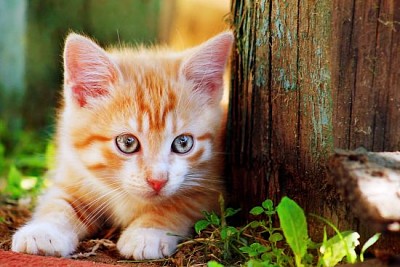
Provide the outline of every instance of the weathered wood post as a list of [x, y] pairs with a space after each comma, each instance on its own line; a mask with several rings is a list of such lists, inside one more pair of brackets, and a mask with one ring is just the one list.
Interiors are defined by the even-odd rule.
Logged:
[[[324, 216], [344, 230], [349, 228], [360, 231], [366, 239], [371, 233], [366, 225], [356, 219], [346, 203], [340, 199], [334, 187], [327, 182], [325, 165], [334, 148], [353, 149], [362, 146], [369, 150], [400, 150], [400, 2], [393, 0], [347, 1], [311, 0], [290, 1], [281, 0], [237, 1], [232, 2], [233, 23], [237, 40], [232, 63], [232, 83], [228, 147], [228, 164], [233, 206], [240, 206], [246, 211], [268, 197], [277, 201], [285, 194], [296, 200], [306, 211]], [[320, 230], [311, 223], [310, 232], [317, 239], [322, 237]], [[391, 248], [400, 252], [400, 241]]]

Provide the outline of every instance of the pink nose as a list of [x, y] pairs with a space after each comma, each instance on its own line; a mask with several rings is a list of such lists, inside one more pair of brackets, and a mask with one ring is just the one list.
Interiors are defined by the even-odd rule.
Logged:
[[150, 186], [158, 193], [163, 188], [167, 182], [167, 180], [165, 179], [156, 179], [148, 178], [147, 181]]

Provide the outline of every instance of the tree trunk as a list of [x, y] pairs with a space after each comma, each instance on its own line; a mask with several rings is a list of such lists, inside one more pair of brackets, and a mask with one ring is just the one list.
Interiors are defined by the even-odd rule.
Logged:
[[[228, 145], [228, 165], [232, 196], [232, 206], [241, 206], [245, 212], [266, 198], [273, 199], [276, 203], [284, 195], [291, 197], [307, 211], [326, 217], [342, 230], [351, 229], [360, 231], [363, 238], [367, 238], [372, 234], [366, 225], [355, 217], [347, 204], [340, 199], [334, 187], [326, 181], [326, 163], [334, 148], [353, 149], [362, 146], [369, 150], [398, 150], [400, 146], [400, 90], [396, 90], [400, 81], [400, 2], [395, 0], [347, 1], [312, 0], [286, 1], [243, 1], [235, 0], [232, 5], [235, 32], [237, 40], [232, 63], [232, 83]], [[311, 236], [317, 240], [322, 238], [321, 224], [309, 218]], [[389, 244], [400, 253], [400, 241], [395, 245]]]

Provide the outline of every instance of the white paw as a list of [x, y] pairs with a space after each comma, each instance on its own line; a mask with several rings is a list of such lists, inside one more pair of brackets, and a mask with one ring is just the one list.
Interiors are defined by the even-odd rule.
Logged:
[[59, 226], [45, 222], [31, 222], [18, 230], [14, 235], [12, 239], [12, 251], [33, 254], [60, 256], [66, 257], [75, 250], [78, 244], [78, 238], [75, 233], [68, 229], [63, 229]]
[[121, 255], [127, 258], [133, 258], [137, 260], [150, 259], [156, 259], [165, 257], [171, 255], [176, 249], [178, 242], [178, 237], [174, 236], [168, 235], [168, 231], [152, 228], [129, 228], [123, 232], [118, 242], [117, 243], [117, 247]]

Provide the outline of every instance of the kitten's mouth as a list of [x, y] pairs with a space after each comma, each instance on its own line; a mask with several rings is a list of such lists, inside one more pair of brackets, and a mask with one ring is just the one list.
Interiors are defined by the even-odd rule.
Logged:
[[153, 191], [155, 190], [152, 191], [145, 194], [145, 197], [151, 199], [164, 198], [165, 196], [162, 191]]

